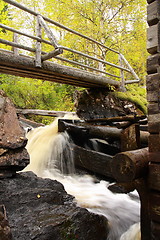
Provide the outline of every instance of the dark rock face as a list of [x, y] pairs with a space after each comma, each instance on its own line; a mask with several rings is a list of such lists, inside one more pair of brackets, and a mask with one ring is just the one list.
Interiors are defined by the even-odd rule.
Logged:
[[[85, 209], [77, 207], [73, 200], [73, 197], [67, 194], [64, 189], [62, 184], [53, 180], [39, 178], [31, 172], [15, 174], [17, 175], [13, 178], [0, 179], [0, 204], [5, 206], [13, 240], [64, 240], [105, 240], [107, 237], [107, 221], [103, 216], [99, 216], [89, 212]], [[1, 236], [0, 240], [5, 240]]]
[[75, 106], [77, 110], [76, 112], [77, 114], [80, 118], [85, 120], [99, 118], [104, 118], [120, 116], [124, 116], [126, 115], [138, 113], [138, 112], [142, 114], [141, 110], [136, 110], [136, 108], [134, 104], [128, 101], [123, 100], [123, 101], [116, 97], [115, 97], [114, 93], [110, 92], [105, 89], [100, 89], [95, 89], [85, 90], [81, 93], [77, 93], [76, 103]]
[[29, 156], [27, 152], [24, 148], [27, 142], [27, 140], [25, 137], [24, 132], [20, 125], [16, 114], [16, 110], [12, 102], [11, 101], [5, 94], [1, 89], [0, 92], [0, 177], [5, 177], [14, 175], [16, 171], [22, 170], [29, 162]]

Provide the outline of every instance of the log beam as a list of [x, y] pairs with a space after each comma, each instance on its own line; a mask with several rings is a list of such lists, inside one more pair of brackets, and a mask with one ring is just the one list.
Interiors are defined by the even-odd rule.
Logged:
[[81, 168], [86, 169], [94, 173], [102, 175], [109, 178], [113, 178], [111, 170], [111, 166], [113, 157], [109, 155], [102, 153], [86, 149], [78, 146], [74, 144], [72, 144], [72, 148], [74, 159], [75, 166]]
[[144, 149], [140, 149], [131, 151], [123, 152], [116, 154], [113, 158], [112, 170], [112, 174], [117, 181], [120, 182], [130, 182], [145, 175], [147, 173], [148, 167], [148, 148], [142, 148]]
[[16, 109], [17, 113], [19, 114], [28, 115], [26, 114], [31, 114], [45, 116], [58, 117], [62, 117], [66, 114], [75, 114], [75, 112], [59, 111], [48, 110], [32, 109]]
[[[66, 130], [69, 134], [75, 132], [76, 134], [81, 132], [85, 133], [85, 137], [87, 138], [91, 138], [110, 139], [120, 139], [122, 131], [124, 130], [120, 129], [119, 129], [115, 127], [105, 126], [96, 126], [90, 125], [84, 122], [78, 122], [73, 124], [73, 123], [66, 122], [64, 119], [59, 119], [58, 126], [59, 132], [62, 132]], [[148, 138], [149, 134], [148, 132], [140, 131], [140, 138], [141, 142], [147, 144], [148, 142]]]
[[66, 84], [90, 88], [95, 87], [108, 87], [108, 85], [113, 85], [111, 86], [119, 87], [120, 83], [119, 82], [103, 76], [96, 74], [90, 73], [86, 71], [58, 64], [48, 61], [43, 62], [42, 67], [40, 68], [35, 67], [35, 59], [32, 57], [23, 56], [23, 55], [16, 56], [11, 52], [3, 51], [2, 53], [0, 50], [0, 72], [2, 73], [6, 73], [23, 77], [27, 77], [39, 79]]

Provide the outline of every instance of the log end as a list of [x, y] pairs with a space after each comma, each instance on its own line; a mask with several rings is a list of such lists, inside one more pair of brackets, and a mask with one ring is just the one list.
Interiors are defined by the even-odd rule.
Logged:
[[126, 155], [122, 153], [119, 153], [114, 156], [113, 160], [112, 169], [111, 167], [112, 174], [117, 181], [120, 182], [129, 182], [134, 180], [135, 178], [135, 167], [133, 163], [130, 158]]

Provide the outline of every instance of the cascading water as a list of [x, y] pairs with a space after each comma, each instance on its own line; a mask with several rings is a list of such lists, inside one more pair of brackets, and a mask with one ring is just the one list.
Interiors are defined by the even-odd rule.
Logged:
[[[114, 194], [108, 189], [109, 183], [105, 181], [101, 181], [95, 184], [94, 178], [88, 175], [79, 175], [75, 174], [72, 153], [69, 146], [70, 142], [70, 138], [66, 132], [62, 133], [58, 133], [58, 118], [53, 123], [47, 126], [31, 130], [27, 135], [28, 140], [27, 149], [30, 155], [30, 164], [26, 167], [24, 171], [32, 171], [38, 175], [39, 177], [55, 179], [63, 184], [67, 192], [75, 197], [78, 206], [87, 208], [88, 210], [97, 214], [104, 215], [108, 219], [110, 230], [107, 240], [119, 240], [122, 234], [129, 229], [129, 232], [124, 234], [120, 240], [140, 240], [140, 235], [136, 236], [137, 232], [133, 226], [130, 230], [130, 226], [140, 221], [139, 220], [140, 205], [139, 202], [132, 199], [127, 194]], [[135, 228], [138, 229], [138, 235], [139, 233], [139, 228]], [[69, 173], [68, 176], [64, 174]]]

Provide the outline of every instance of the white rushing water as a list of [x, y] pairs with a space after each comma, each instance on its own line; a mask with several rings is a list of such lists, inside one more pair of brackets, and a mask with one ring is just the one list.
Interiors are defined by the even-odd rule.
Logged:
[[[132, 225], [139, 222], [140, 206], [139, 202], [132, 199], [129, 195], [123, 194], [114, 194], [108, 189], [109, 183], [105, 181], [95, 182], [93, 177], [86, 175], [79, 175], [75, 174], [72, 153], [69, 147], [69, 137], [67, 133], [58, 133], [58, 118], [53, 123], [47, 126], [31, 130], [27, 135], [28, 140], [27, 149], [30, 155], [30, 164], [25, 169], [25, 171], [32, 171], [40, 177], [47, 178], [56, 179], [64, 185], [66, 191], [74, 196], [78, 206], [85, 207], [90, 211], [104, 216], [109, 220], [110, 231], [107, 240], [140, 240], [139, 225], [133, 226]], [[69, 175], [64, 175], [65, 172], [69, 172]]]

